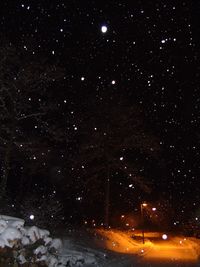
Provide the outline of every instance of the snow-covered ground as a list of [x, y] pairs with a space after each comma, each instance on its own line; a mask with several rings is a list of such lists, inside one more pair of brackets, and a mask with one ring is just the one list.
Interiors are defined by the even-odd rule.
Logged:
[[142, 244], [140, 236], [129, 232], [124, 232], [117, 230], [105, 230], [101, 229], [85, 230], [73, 230], [67, 229], [62, 232], [60, 239], [51, 237], [48, 230], [41, 229], [35, 226], [29, 227], [25, 226], [24, 220], [8, 216], [0, 215], [0, 249], [12, 249], [15, 251], [14, 256], [17, 262], [24, 263], [28, 261], [37, 262], [43, 262], [50, 267], [128, 267], [153, 267], [159, 266], [168, 267], [172, 266], [181, 267], [191, 267], [200, 266], [199, 255], [200, 257], [200, 241], [193, 238], [186, 238], [178, 236], [172, 236], [166, 241], [162, 240], [159, 233], [145, 233], [146, 237], [145, 244]]
[[102, 238], [94, 233], [89, 232], [85, 231], [80, 231], [68, 230], [63, 237], [63, 247], [62, 254], [65, 258], [71, 255], [74, 255], [76, 259], [77, 257], [84, 258], [85, 263], [82, 265], [85, 267], [90, 267], [94, 266], [103, 267], [124, 267], [139, 266], [137, 265], [129, 265], [137, 262], [135, 257], [129, 255], [125, 255], [110, 251], [106, 248], [104, 248], [104, 242]]
[[92, 233], [83, 231], [69, 231], [63, 236], [64, 240], [64, 247], [62, 253], [64, 255], [73, 255], [85, 258], [85, 266], [89, 267], [93, 266], [106, 267], [136, 267], [134, 266], [143, 267], [156, 267], [160, 266], [167, 267], [173, 266], [180, 267], [191, 267], [200, 266], [199, 255], [199, 249], [200, 245], [199, 240], [191, 239], [184, 240], [182, 237], [171, 237], [171, 239], [165, 242], [163, 241], [157, 241], [154, 245], [150, 240], [146, 240], [145, 245], [142, 244], [140, 239], [133, 240], [130, 233], [113, 230], [113, 231], [98, 230]]

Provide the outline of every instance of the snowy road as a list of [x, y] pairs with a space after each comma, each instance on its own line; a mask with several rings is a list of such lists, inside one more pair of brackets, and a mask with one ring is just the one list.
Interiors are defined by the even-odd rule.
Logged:
[[200, 241], [193, 238], [187, 239], [183, 237], [172, 237], [165, 241], [157, 239], [153, 241], [146, 239], [145, 245], [141, 244], [141, 240], [134, 240], [129, 233], [118, 231], [117, 230], [109, 231], [102, 230], [96, 235], [89, 236], [85, 233], [79, 233], [76, 235], [72, 234], [71, 238], [65, 239], [63, 255], [74, 255], [75, 258], [85, 258], [85, 267], [97, 266], [100, 267], [159, 267], [200, 267], [199, 257], [200, 253]]

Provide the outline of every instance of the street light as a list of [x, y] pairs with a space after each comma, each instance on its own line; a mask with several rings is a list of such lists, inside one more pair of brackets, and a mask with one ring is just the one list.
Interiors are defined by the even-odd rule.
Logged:
[[144, 238], [144, 209], [147, 205], [147, 203], [141, 203], [140, 207], [141, 209], [141, 215], [142, 229], [142, 239], [143, 245], [145, 243]]

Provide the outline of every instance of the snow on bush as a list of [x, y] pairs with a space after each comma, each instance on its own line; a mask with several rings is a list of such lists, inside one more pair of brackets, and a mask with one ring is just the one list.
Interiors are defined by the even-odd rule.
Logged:
[[[0, 259], [3, 253], [5, 256], [9, 251], [9, 257], [12, 257], [9, 262], [16, 262], [20, 264], [29, 263], [41, 263], [44, 265], [52, 267], [60, 266], [60, 267], [64, 266], [63, 261], [59, 256], [59, 252], [62, 247], [62, 243], [60, 239], [54, 239], [49, 236], [50, 235], [49, 231], [41, 229], [35, 226], [29, 227], [24, 226], [24, 221], [20, 219], [8, 216], [0, 215]], [[12, 254], [10, 252], [12, 248]]]
[[0, 235], [3, 231], [4, 233], [4, 231], [7, 227], [7, 225], [6, 221], [5, 221], [1, 219], [0, 222]]
[[79, 267], [83, 266], [88, 265], [98, 266], [94, 255], [87, 252], [86, 251], [82, 252], [70, 250], [70, 245], [65, 251], [64, 255], [61, 255], [61, 251], [63, 252], [61, 239], [55, 238], [51, 238], [48, 230], [41, 229], [35, 226], [28, 227], [24, 225], [25, 221], [21, 219], [3, 215], [0, 215], [0, 265], [3, 258], [7, 260], [9, 259], [9, 264], [13, 264], [15, 262], [23, 266], [23, 264], [29, 263], [38, 264], [38, 266], [61, 267]]

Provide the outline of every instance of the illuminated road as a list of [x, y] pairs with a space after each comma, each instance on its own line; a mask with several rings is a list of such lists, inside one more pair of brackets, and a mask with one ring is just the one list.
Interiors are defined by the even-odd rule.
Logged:
[[[167, 240], [162, 240], [162, 235], [159, 233], [145, 233], [145, 244], [142, 244], [142, 241], [138, 233], [129, 232], [125, 232], [114, 230], [98, 230], [98, 234], [101, 236], [105, 247], [110, 250], [122, 254], [128, 254], [129, 256], [134, 255], [134, 262], [136, 258], [139, 266], [176, 266], [185, 267], [200, 266], [199, 262], [200, 254], [200, 240], [193, 238], [186, 238], [179, 236], [169, 236]], [[130, 261], [126, 266], [135, 266], [134, 264], [130, 265]]]

